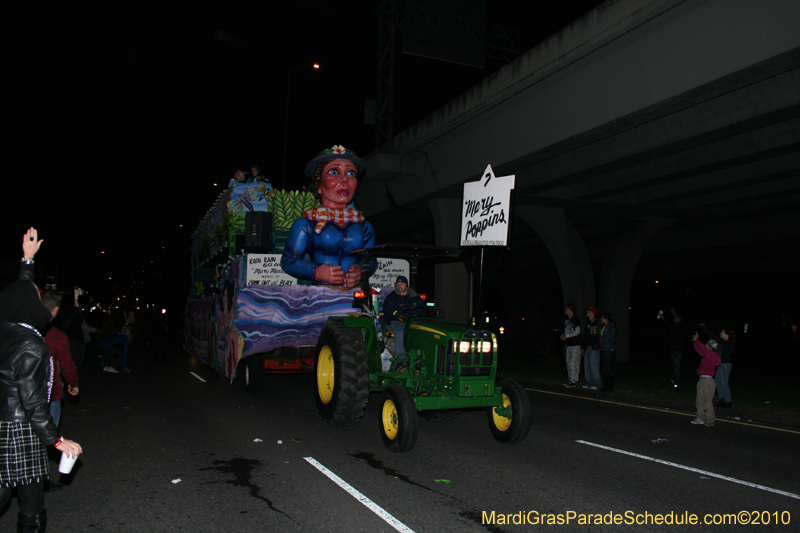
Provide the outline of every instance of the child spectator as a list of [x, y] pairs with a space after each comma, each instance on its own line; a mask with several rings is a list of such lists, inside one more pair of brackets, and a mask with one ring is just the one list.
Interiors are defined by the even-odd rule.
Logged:
[[715, 391], [715, 382], [714, 380], [716, 368], [721, 362], [719, 351], [719, 344], [713, 339], [709, 340], [705, 345], [698, 340], [699, 335], [696, 331], [693, 336], [693, 345], [695, 349], [702, 358], [701, 363], [697, 371], [699, 378], [697, 386], [696, 403], [697, 412], [696, 417], [691, 423], [697, 425], [703, 424], [707, 427], [714, 427], [715, 417], [713, 403], [713, 399]]

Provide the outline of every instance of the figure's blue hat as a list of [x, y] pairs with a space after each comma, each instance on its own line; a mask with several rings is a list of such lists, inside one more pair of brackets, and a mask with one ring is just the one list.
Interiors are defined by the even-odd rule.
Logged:
[[325, 162], [329, 162], [338, 159], [344, 159], [349, 160], [359, 166], [359, 174], [363, 173], [366, 167], [366, 163], [353, 151], [345, 148], [341, 145], [334, 145], [333, 147], [324, 149], [313, 159], [306, 164], [304, 172], [307, 177], [313, 176], [314, 171], [319, 164]]

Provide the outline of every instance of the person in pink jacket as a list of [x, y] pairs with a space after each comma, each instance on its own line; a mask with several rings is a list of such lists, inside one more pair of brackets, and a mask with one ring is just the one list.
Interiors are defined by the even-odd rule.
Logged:
[[715, 379], [716, 367], [720, 365], [721, 361], [719, 353], [719, 344], [713, 339], [708, 341], [705, 345], [698, 340], [699, 335], [696, 331], [693, 336], [693, 345], [695, 349], [702, 358], [701, 363], [697, 371], [699, 378], [697, 386], [696, 401], [697, 412], [696, 417], [691, 423], [697, 425], [703, 424], [707, 427], [712, 427], [715, 422], [715, 416], [713, 404], [713, 398], [716, 390]]

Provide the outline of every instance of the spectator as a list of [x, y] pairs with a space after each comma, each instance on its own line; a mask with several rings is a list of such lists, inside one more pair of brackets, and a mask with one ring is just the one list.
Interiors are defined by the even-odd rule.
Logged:
[[591, 307], [587, 312], [587, 326], [582, 349], [584, 360], [584, 372], [587, 384], [583, 387], [595, 390], [599, 389], [601, 385], [600, 368], [600, 345], [601, 339], [598, 328], [599, 327], [598, 312], [597, 308]]
[[421, 316], [425, 311], [425, 302], [414, 290], [408, 286], [408, 279], [402, 275], [397, 277], [394, 291], [388, 295], [384, 302], [384, 310], [383, 319], [386, 323], [389, 330], [394, 334], [395, 342], [395, 355], [406, 354], [403, 338], [405, 330], [405, 321], [408, 317], [417, 316]]
[[560, 336], [561, 340], [566, 342], [566, 362], [568, 373], [568, 382], [563, 385], [567, 388], [573, 388], [578, 384], [581, 359], [581, 328], [580, 321], [575, 314], [576, 308], [574, 304], [567, 304], [565, 311], [565, 332]]
[[[132, 371], [127, 366], [128, 349], [127, 342], [127, 337], [118, 330], [117, 325], [119, 318], [115, 321], [111, 314], [103, 313], [100, 324], [97, 329], [97, 345], [104, 361], [104, 371], [112, 373], [119, 373], [116, 367], [121, 366], [126, 373]], [[114, 346], [122, 346], [121, 350]], [[123, 355], [120, 360], [119, 354]]]
[[[68, 393], [73, 396], [79, 394], [77, 369], [71, 356], [69, 341], [67, 335], [54, 326], [51, 326], [43, 337], [53, 357], [55, 364], [53, 371], [53, 385], [50, 400], [50, 411], [54, 424], [58, 427], [60, 422], [61, 412], [61, 400], [64, 396], [61, 376], [66, 380]], [[42, 293], [42, 303], [51, 313], [54, 318], [58, 312], [62, 297], [60, 293], [49, 290]]]
[[125, 315], [125, 320], [124, 324], [125, 334], [128, 339], [128, 343], [129, 347], [134, 341], [135, 319], [134, 311], [130, 310]]
[[84, 349], [85, 353], [90, 351], [89, 349], [91, 346], [91, 355], [93, 356], [98, 353], [98, 348], [93, 335], [97, 332], [96, 322], [97, 316], [103, 314], [101, 310], [92, 311], [90, 307], [88, 312], [84, 308], [84, 320], [82, 321], [80, 326], [84, 344]]
[[80, 445], [61, 437], [50, 416], [48, 403], [51, 384], [51, 359], [49, 351], [39, 332], [47, 326], [52, 316], [39, 300], [38, 289], [33, 283], [33, 258], [41, 245], [35, 228], [30, 228], [23, 237], [23, 263], [19, 279], [6, 287], [0, 294], [0, 508], [5, 506], [15, 488], [19, 497], [18, 531], [45, 531], [47, 519], [43, 499], [44, 482], [50, 478], [46, 446], [53, 446], [60, 451], [78, 455], [83, 452]]
[[600, 354], [604, 383], [604, 387], [600, 390], [608, 392], [614, 392], [615, 372], [614, 373], [615, 351], [616, 324], [610, 313], [603, 313], [601, 316], [601, 328], [600, 332], [601, 342]]
[[718, 406], [726, 408], [732, 408], [732, 397], [729, 385], [729, 378], [732, 367], [732, 356], [736, 350], [736, 335], [734, 329], [722, 329], [719, 335], [716, 335], [707, 328], [706, 325], [701, 323], [700, 326], [704, 334], [718, 343], [720, 349], [721, 363], [716, 370], [715, 381], [716, 389], [719, 399]]
[[672, 383], [675, 388], [680, 388], [682, 381], [680, 368], [684, 345], [686, 341], [684, 326], [682, 322], [682, 317], [676, 313], [674, 308], [669, 309], [672, 315], [670, 322], [666, 320], [663, 312], [659, 312], [659, 318], [662, 322], [668, 333], [668, 345], [670, 352], [673, 375], [672, 379]]
[[695, 349], [702, 358], [701, 363], [697, 371], [699, 377], [697, 386], [696, 401], [696, 406], [697, 412], [696, 417], [691, 423], [697, 425], [703, 424], [707, 427], [714, 427], [715, 419], [715, 414], [712, 400], [713, 400], [715, 389], [715, 370], [721, 361], [719, 354], [719, 344], [713, 339], [709, 340], [705, 345], [698, 340], [699, 335], [696, 331], [693, 337], [693, 345]]
[[[55, 326], [51, 324], [44, 336], [44, 340], [53, 357], [53, 381], [50, 399], [50, 414], [55, 426], [59, 428], [62, 409], [62, 398], [64, 397], [62, 377], [66, 380], [69, 394], [75, 397], [79, 392], [77, 371], [70, 350], [69, 340], [66, 334]], [[41, 294], [42, 304], [49, 310], [54, 318], [59, 312], [62, 297], [60, 293], [49, 290]], [[49, 480], [45, 485], [44, 493], [53, 492], [63, 489], [63, 485]]]
[[60, 314], [65, 316], [57, 327], [68, 336], [70, 353], [78, 376], [80, 377], [80, 373], [85, 354], [86, 348], [83, 332], [81, 327], [85, 320], [86, 313], [82, 310], [77, 301], [73, 300], [73, 306], [69, 306], [66, 310], [62, 307]]

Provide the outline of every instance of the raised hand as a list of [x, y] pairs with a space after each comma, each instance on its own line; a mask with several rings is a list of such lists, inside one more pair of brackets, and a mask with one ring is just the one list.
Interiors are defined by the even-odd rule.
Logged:
[[23, 259], [32, 259], [38, 251], [43, 241], [38, 239], [38, 232], [35, 228], [31, 227], [26, 232], [23, 237], [22, 247], [23, 251]]

